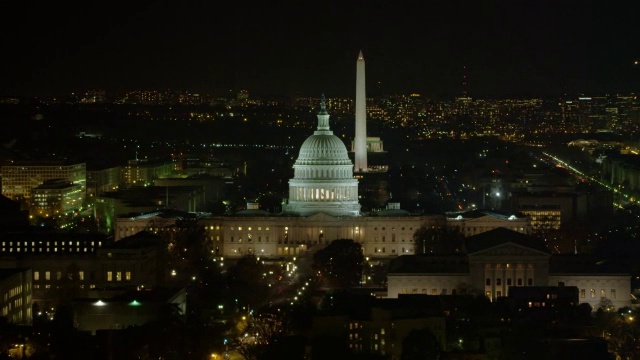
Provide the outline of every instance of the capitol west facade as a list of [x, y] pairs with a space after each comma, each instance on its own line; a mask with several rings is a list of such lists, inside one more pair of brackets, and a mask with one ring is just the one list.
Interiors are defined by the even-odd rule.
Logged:
[[[246, 209], [229, 216], [207, 216], [200, 219], [205, 228], [215, 255], [230, 258], [239, 257], [249, 254], [265, 257], [295, 257], [307, 251], [313, 246], [323, 246], [337, 239], [352, 239], [362, 245], [364, 255], [370, 257], [390, 257], [414, 253], [414, 232], [422, 226], [433, 227], [453, 226], [459, 228], [463, 234], [469, 235], [501, 227], [528, 234], [530, 230], [529, 218], [525, 217], [486, 215], [466, 219], [459, 216], [450, 219], [445, 214], [415, 215], [401, 209], [399, 203], [390, 203], [387, 209], [370, 214], [362, 214], [358, 200], [358, 181], [353, 174], [353, 165], [343, 142], [331, 131], [323, 97], [317, 117], [318, 125], [314, 133], [303, 142], [294, 165], [294, 176], [289, 182], [289, 199], [282, 212], [275, 214], [259, 209], [259, 205], [249, 203]], [[158, 214], [157, 218], [152, 214], [130, 217], [121, 217], [116, 220], [115, 236], [116, 240], [132, 235], [143, 230], [159, 231], [169, 223]]]
[[[229, 216], [206, 216], [198, 219], [204, 227], [214, 255], [226, 258], [239, 258], [246, 255], [289, 260], [310, 250], [320, 248], [337, 239], [352, 239], [361, 245], [365, 256], [374, 259], [387, 258], [402, 264], [425, 255], [415, 255], [413, 235], [421, 227], [457, 227], [466, 238], [466, 254], [435, 257], [419, 267], [391, 266], [388, 276], [388, 297], [396, 297], [404, 293], [450, 294], [462, 288], [482, 293], [492, 300], [508, 295], [509, 286], [555, 286], [561, 284], [578, 287], [580, 294], [579, 302], [588, 302], [595, 309], [603, 298], [611, 299], [615, 307], [630, 306], [630, 275], [623, 271], [600, 271], [596, 265], [592, 271], [584, 272], [581, 267], [558, 268], [565, 260], [549, 254], [537, 245], [522, 244], [523, 238], [530, 238], [530, 223], [528, 217], [507, 216], [489, 212], [476, 212], [474, 216], [416, 215], [400, 209], [399, 203], [390, 203], [386, 209], [372, 214], [361, 214], [358, 199], [358, 180], [353, 177], [353, 165], [341, 140], [332, 133], [329, 127], [329, 116], [322, 101], [318, 118], [318, 128], [303, 144], [294, 166], [294, 178], [289, 181], [289, 200], [281, 213], [275, 214], [259, 209], [259, 204], [249, 203], [246, 209]], [[159, 213], [117, 219], [115, 235], [116, 241], [144, 230], [159, 231], [176, 219], [168, 220]]]

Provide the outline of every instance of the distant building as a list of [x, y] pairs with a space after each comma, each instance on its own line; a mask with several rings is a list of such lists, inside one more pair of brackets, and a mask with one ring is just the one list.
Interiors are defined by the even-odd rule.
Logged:
[[530, 234], [531, 230], [530, 219], [526, 216], [520, 213], [510, 213], [491, 210], [478, 209], [476, 210], [461, 212], [453, 212], [447, 213], [447, 226], [456, 228], [466, 237], [475, 235], [500, 227], [505, 228], [525, 234]]
[[168, 209], [164, 209], [156, 212], [141, 214], [131, 214], [127, 216], [121, 216], [116, 219], [114, 233], [114, 240], [117, 242], [124, 238], [135, 235], [142, 232], [147, 231], [155, 233], [161, 233], [165, 231], [172, 231], [173, 227], [179, 220], [186, 219], [199, 219], [203, 214], [192, 213], [181, 211]]
[[[358, 302], [358, 305], [348, 311], [335, 312], [331, 311], [321, 312], [313, 318], [312, 331], [312, 341], [316, 347], [323, 346], [323, 342], [314, 342], [314, 339], [332, 339], [339, 343], [346, 343], [351, 353], [370, 353], [388, 357], [392, 359], [400, 359], [403, 351], [403, 340], [414, 330], [427, 330], [433, 334], [442, 349], [446, 349], [446, 320], [444, 314], [439, 305], [429, 299], [414, 299], [410, 297], [402, 297], [394, 299], [377, 299], [369, 303]], [[314, 349], [315, 353], [320, 349]]]
[[[323, 96], [320, 106], [317, 130], [303, 142], [294, 166], [294, 177], [290, 179], [289, 198], [284, 201], [284, 210], [280, 213], [271, 213], [252, 206], [227, 216], [203, 216], [199, 221], [204, 227], [214, 253], [220, 256], [236, 258], [249, 254], [275, 258], [291, 258], [308, 251], [314, 251], [337, 239], [352, 239], [361, 244], [365, 256], [376, 258], [388, 258], [415, 253], [414, 234], [421, 227], [461, 226], [467, 234], [474, 234], [500, 227], [507, 227], [525, 233], [530, 230], [526, 218], [495, 213], [487, 213], [475, 218], [448, 218], [443, 214], [414, 214], [400, 208], [400, 204], [391, 202], [386, 209], [367, 213], [361, 212], [358, 187], [360, 180], [354, 177], [353, 166], [344, 143], [331, 130]], [[116, 218], [116, 239], [148, 228], [153, 220], [154, 210], [137, 216], [127, 215]], [[364, 177], [372, 175], [369, 170]]]
[[71, 183], [79, 185], [82, 191], [86, 191], [86, 163], [74, 163], [51, 161], [45, 161], [43, 162], [14, 162], [10, 164], [6, 164], [0, 167], [0, 175], [2, 178], [2, 194], [13, 200], [23, 199], [30, 200], [32, 195], [32, 189], [42, 184], [48, 180], [63, 179]]
[[609, 262], [600, 262], [593, 258], [575, 255], [551, 255], [540, 241], [528, 235], [502, 228], [498, 228], [465, 239], [465, 247], [466, 255], [437, 256], [423, 255], [405, 255], [392, 260], [388, 272], [388, 297], [394, 298], [401, 294], [483, 294], [493, 301], [509, 295], [512, 287], [553, 286], [562, 283], [569, 287], [576, 287], [579, 291], [579, 303], [587, 303], [596, 309], [604, 299], [609, 299], [615, 308], [631, 305], [631, 276], [628, 270]]
[[556, 286], [513, 286], [509, 288], [509, 293], [508, 298], [513, 300], [514, 305], [518, 308], [534, 308], [539, 307], [546, 308], [550, 308], [561, 305], [575, 306], [579, 305], [579, 290], [577, 286], [565, 286], [562, 282]]
[[605, 219], [613, 214], [613, 193], [609, 190], [597, 188], [586, 183], [575, 183], [556, 173], [548, 173], [528, 183], [523, 187], [513, 190], [511, 194], [511, 207], [513, 211], [517, 211], [531, 217], [531, 225], [533, 230], [542, 229], [558, 229], [566, 224], [583, 222], [593, 220], [593, 214], [597, 214], [598, 219]]
[[97, 294], [91, 297], [73, 299], [72, 304], [74, 311], [74, 319], [79, 331], [88, 331], [95, 335], [98, 330], [123, 330], [130, 326], [139, 326], [157, 319], [161, 316], [168, 316], [170, 311], [175, 311], [177, 316], [186, 314], [187, 294], [185, 288], [153, 288], [155, 289], [122, 292], [114, 296], [102, 297]]
[[133, 160], [129, 160], [127, 165], [122, 168], [122, 180], [124, 185], [135, 186], [148, 186], [152, 184], [153, 180], [170, 175], [173, 168], [173, 165], [171, 161], [152, 161], [145, 159], [137, 159]]
[[154, 180], [154, 186], [159, 187], [168, 187], [170, 192], [174, 188], [197, 187], [201, 188], [202, 197], [198, 211], [204, 211], [204, 208], [207, 204], [223, 198], [226, 193], [226, 180], [222, 177], [207, 175], [209, 174], [198, 174], [187, 177], [171, 177]]
[[57, 218], [71, 216], [80, 211], [84, 205], [86, 192], [82, 188], [80, 184], [74, 184], [62, 179], [46, 180], [44, 183], [32, 189], [32, 197], [30, 211], [31, 215], [49, 218]]
[[97, 289], [136, 289], [140, 287], [153, 287], [163, 284], [166, 277], [164, 253], [166, 246], [157, 235], [141, 232], [132, 237], [113, 243], [103, 235], [93, 234], [78, 234], [40, 232], [18, 233], [1, 239], [0, 268], [29, 268], [29, 281], [33, 283], [33, 303], [45, 304], [65, 298], [83, 296]]
[[26, 268], [13, 268], [11, 269], [0, 269], [0, 307], [2, 310], [2, 316], [6, 318], [9, 322], [16, 324], [30, 324], [32, 319], [32, 273], [30, 269]]
[[87, 197], [94, 197], [106, 192], [116, 191], [122, 183], [122, 166], [113, 166], [111, 167], [106, 167], [90, 169], [87, 170]]
[[149, 186], [147, 187], [136, 187], [121, 189], [116, 192], [108, 192], [96, 197], [94, 209], [95, 218], [100, 227], [109, 232], [113, 231], [115, 224], [115, 219], [120, 216], [128, 216], [132, 214], [143, 215], [141, 214], [154, 213], [166, 209], [172, 209], [183, 212], [200, 212], [205, 210], [206, 202], [205, 189], [201, 186]]

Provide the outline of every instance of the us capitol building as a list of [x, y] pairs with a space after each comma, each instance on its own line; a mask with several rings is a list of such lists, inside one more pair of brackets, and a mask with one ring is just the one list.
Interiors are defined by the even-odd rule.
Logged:
[[[353, 165], [344, 142], [330, 130], [329, 118], [323, 97], [317, 117], [317, 130], [303, 142], [294, 165], [294, 177], [289, 180], [289, 198], [281, 213], [275, 214], [259, 209], [259, 204], [249, 203], [246, 209], [229, 216], [210, 216], [199, 219], [205, 228], [215, 254], [227, 258], [240, 257], [247, 254], [270, 258], [293, 258], [313, 248], [319, 248], [337, 239], [352, 239], [362, 245], [365, 257], [390, 257], [414, 253], [413, 235], [420, 226], [435, 227], [456, 226], [467, 236], [501, 227], [522, 233], [530, 233], [530, 226], [528, 217], [506, 216], [488, 213], [471, 218], [447, 218], [445, 214], [417, 215], [401, 209], [399, 203], [389, 203], [387, 209], [370, 214], [363, 214], [358, 199], [358, 180], [354, 176]], [[116, 220], [115, 237], [118, 240], [144, 230], [159, 231], [171, 222], [159, 212], [132, 217], [121, 217]]]
[[[576, 301], [589, 303], [595, 310], [606, 297], [616, 308], [631, 305], [630, 273], [615, 267], [601, 266], [592, 258], [569, 255], [551, 255], [530, 233], [530, 218], [479, 211], [472, 215], [448, 217], [444, 214], [413, 214], [401, 209], [399, 203], [390, 203], [387, 209], [369, 214], [363, 214], [358, 199], [358, 179], [354, 177], [353, 165], [343, 142], [330, 130], [329, 119], [323, 96], [317, 118], [317, 130], [303, 142], [294, 165], [294, 176], [289, 182], [289, 198], [281, 213], [275, 214], [259, 209], [259, 204], [249, 203], [246, 209], [228, 216], [206, 216], [198, 219], [204, 227], [214, 255], [224, 258], [239, 258], [246, 255], [253, 255], [266, 259], [290, 260], [323, 247], [337, 239], [351, 239], [361, 244], [365, 256], [371, 261], [391, 259], [387, 280], [387, 297], [396, 298], [399, 294], [416, 293], [436, 295], [473, 292], [483, 294], [493, 300], [509, 295], [509, 286], [537, 287], [542, 290], [560, 285], [574, 291]], [[415, 255], [413, 233], [422, 226], [431, 227], [457, 227], [465, 237], [465, 253], [454, 255]], [[115, 239], [119, 240], [145, 230], [156, 232], [170, 227], [176, 219], [168, 218], [160, 212], [132, 217], [121, 217], [116, 220]], [[545, 298], [529, 306], [545, 306]], [[557, 294], [550, 290], [546, 298], [554, 298]]]

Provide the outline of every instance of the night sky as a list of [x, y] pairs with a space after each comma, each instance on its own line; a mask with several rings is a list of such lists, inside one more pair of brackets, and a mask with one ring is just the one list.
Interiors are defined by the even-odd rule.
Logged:
[[104, 89], [111, 93], [139, 89], [176, 89], [224, 95], [246, 89], [255, 96], [283, 96], [299, 95], [355, 96], [355, 58], [361, 48], [366, 59], [368, 96], [416, 92], [431, 96], [455, 96], [462, 92], [463, 65], [468, 67], [468, 94], [473, 97], [536, 96], [585, 93], [640, 91], [640, 67], [633, 62], [640, 58], [640, 2], [604, 1], [454, 1], [307, 1], [301, 0], [241, 1], [141, 1], [83, 2], [78, 6], [59, 1], [13, 1], [14, 10], [3, 9], [0, 19], [3, 64], [0, 68], [0, 95], [34, 96], [60, 95], [92, 89]]

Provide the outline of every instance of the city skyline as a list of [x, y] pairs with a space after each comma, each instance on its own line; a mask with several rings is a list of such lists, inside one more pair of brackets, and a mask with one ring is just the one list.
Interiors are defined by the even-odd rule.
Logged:
[[[6, 14], [2, 22], [7, 63], [2, 70], [3, 86], [0, 90], [2, 96], [36, 96], [59, 95], [81, 90], [104, 89], [110, 92], [149, 89], [175, 88], [216, 94], [235, 93], [243, 88], [258, 96], [325, 95], [355, 97], [355, 61], [361, 49], [367, 61], [367, 95], [416, 92], [428, 95], [460, 96], [466, 89], [470, 97], [495, 96], [539, 96], [569, 93], [638, 91], [640, 69], [634, 64], [638, 56], [632, 17], [639, 5], [604, 4], [593, 2], [538, 2], [531, 4], [496, 1], [481, 4], [466, 2], [421, 4], [370, 2], [318, 2], [313, 5], [288, 1], [264, 4], [185, 4], [145, 1], [123, 7], [116, 3], [107, 8], [90, 4], [84, 8], [35, 2], [18, 4], [17, 12]], [[462, 88], [463, 75], [468, 75], [468, 88]]]

